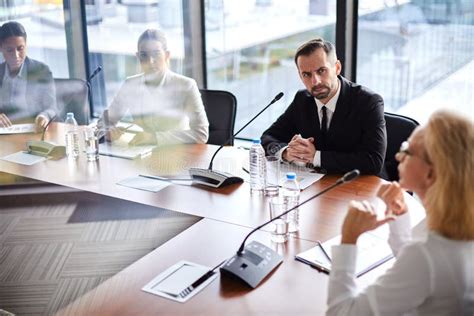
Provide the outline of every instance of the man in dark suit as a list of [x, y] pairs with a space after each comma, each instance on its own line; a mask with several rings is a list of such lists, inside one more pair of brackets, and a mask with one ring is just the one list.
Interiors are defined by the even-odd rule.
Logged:
[[261, 141], [268, 155], [279, 155], [284, 160], [300, 164], [312, 165], [322, 172], [333, 173], [343, 173], [356, 168], [366, 174], [382, 175], [382, 169], [386, 148], [386, 132], [384, 116], [384, 106], [382, 97], [364, 87], [351, 82], [340, 75], [342, 65], [336, 56], [334, 45], [322, 39], [316, 39], [307, 42], [299, 47], [295, 55], [295, 61], [301, 79], [306, 88], [297, 92], [293, 101], [284, 113], [262, 134]]
[[38, 130], [44, 128], [49, 121], [57, 113], [54, 84], [52, 74], [48, 66], [40, 62], [27, 57], [26, 31], [20, 23], [11, 21], [3, 24], [0, 28], [0, 46], [3, 57], [5, 61], [0, 64], [0, 127], [7, 127], [11, 125], [13, 121], [24, 122], [34, 118]]

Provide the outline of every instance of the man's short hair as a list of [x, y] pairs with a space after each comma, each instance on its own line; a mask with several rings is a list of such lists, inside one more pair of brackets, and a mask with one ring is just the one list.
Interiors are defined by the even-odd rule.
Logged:
[[308, 56], [318, 49], [323, 49], [330, 60], [331, 58], [333, 62], [337, 62], [337, 58], [336, 54], [335, 47], [332, 43], [321, 38], [317, 38], [308, 41], [301, 45], [296, 51], [294, 59], [296, 65], [298, 57], [303, 56]]
[[157, 41], [161, 43], [163, 47], [164, 50], [167, 51], [167, 40], [164, 32], [160, 30], [154, 29], [147, 29], [147, 30], [143, 32], [140, 36], [138, 40], [137, 46], [137, 50], [138, 48], [142, 42], [150, 40]]
[[3, 24], [0, 28], [0, 45], [5, 40], [10, 37], [23, 37], [26, 42], [27, 36], [27, 35], [24, 27], [19, 23], [15, 21], [11, 21]]

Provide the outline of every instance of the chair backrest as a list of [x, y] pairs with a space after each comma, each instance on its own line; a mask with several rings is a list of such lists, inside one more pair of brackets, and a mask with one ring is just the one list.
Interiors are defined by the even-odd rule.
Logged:
[[[200, 91], [209, 123], [209, 135], [208, 144], [222, 145], [228, 139], [233, 135], [236, 115], [237, 105], [236, 97], [231, 93], [226, 91], [201, 89]], [[233, 139], [228, 144], [233, 146]]]
[[81, 79], [71, 79], [55, 78], [54, 81], [56, 92], [56, 100], [59, 111], [59, 116], [58, 120], [64, 121], [67, 112], [73, 112], [76, 119], [79, 125], [85, 125], [89, 123], [90, 116], [89, 95], [89, 90], [86, 81]]
[[398, 161], [394, 158], [399, 149], [403, 141], [407, 140], [413, 131], [419, 124], [416, 120], [405, 116], [389, 113], [385, 113], [384, 115], [386, 123], [387, 137], [387, 147], [385, 159], [384, 164], [384, 168], [389, 180], [392, 181], [396, 181], [399, 179], [398, 172]]

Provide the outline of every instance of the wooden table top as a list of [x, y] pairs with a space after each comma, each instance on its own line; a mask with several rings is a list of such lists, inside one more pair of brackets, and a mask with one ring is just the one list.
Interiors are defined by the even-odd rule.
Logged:
[[[96, 162], [89, 162], [83, 157], [76, 161], [66, 159], [49, 160], [30, 166], [24, 166], [0, 160], [0, 171], [10, 173], [60, 185], [202, 217], [202, 220], [85, 295], [65, 309], [61, 314], [88, 315], [126, 314], [142, 315], [151, 314], [290, 314], [323, 314], [326, 308], [327, 276], [293, 259], [296, 254], [312, 247], [317, 240], [324, 241], [338, 235], [349, 201], [366, 199], [377, 204], [375, 194], [382, 180], [374, 176], [362, 176], [327, 193], [300, 208], [301, 231], [278, 249], [286, 260], [268, 278], [254, 290], [220, 277], [185, 304], [176, 303], [141, 291], [142, 287], [157, 275], [180, 260], [186, 260], [211, 267], [233, 255], [248, 231], [269, 219], [268, 198], [260, 195], [251, 195], [248, 183], [238, 184], [219, 189], [212, 189], [200, 186], [171, 185], [156, 193], [142, 191], [117, 185], [120, 180], [143, 173], [157, 175], [183, 175], [189, 167], [206, 167], [217, 146], [207, 145], [181, 145], [158, 149], [151, 155], [141, 159], [131, 160], [103, 156]], [[219, 153], [214, 166], [225, 171], [236, 172], [240, 169], [239, 159], [245, 159], [247, 153], [229, 146]], [[0, 136], [0, 157], [25, 149], [25, 140], [41, 138], [38, 134]], [[341, 176], [327, 175], [301, 193], [300, 201], [305, 200], [335, 182]], [[46, 134], [46, 139], [63, 144], [63, 125], [54, 123]], [[423, 215], [423, 208], [409, 195], [405, 195], [410, 208], [420, 219]], [[258, 231], [248, 242], [254, 239], [272, 246], [269, 232]], [[360, 278], [358, 282], [367, 282], [383, 272], [382, 266]]]
[[[249, 229], [240, 226], [204, 219], [191, 227], [83, 296], [58, 313], [60, 315], [174, 315], [252, 315], [256, 314], [275, 315], [323, 315], [326, 309], [328, 274], [321, 273], [307, 265], [293, 259], [296, 254], [312, 247], [314, 243], [296, 238], [292, 238], [282, 246], [271, 242], [269, 233], [259, 231], [248, 240], [257, 240], [274, 249], [284, 256], [284, 261], [255, 289], [251, 289], [232, 279], [221, 275], [195, 296], [185, 303], [179, 303], [144, 292], [141, 288], [159, 274], [180, 260], [185, 260], [211, 267], [215, 266], [223, 260], [232, 257]], [[373, 281], [374, 276], [369, 273], [357, 279], [358, 284], [363, 286]], [[378, 268], [379, 272], [389, 267], [390, 263]]]

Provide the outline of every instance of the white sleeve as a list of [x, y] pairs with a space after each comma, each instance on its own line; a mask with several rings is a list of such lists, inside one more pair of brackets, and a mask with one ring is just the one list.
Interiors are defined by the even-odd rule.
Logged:
[[333, 247], [333, 265], [330, 277], [328, 296], [328, 306], [327, 315], [398, 315], [415, 309], [422, 304], [432, 291], [431, 277], [432, 273], [423, 244], [411, 244], [402, 249], [399, 256], [391, 269], [390, 269], [373, 284], [360, 293], [356, 292], [355, 276], [354, 272], [355, 268], [355, 246], [343, 245]]
[[397, 256], [401, 248], [412, 240], [411, 224], [410, 215], [407, 211], [406, 213], [398, 217], [393, 221], [389, 222], [389, 226], [390, 232], [388, 242], [391, 248], [394, 255]]
[[194, 79], [187, 90], [183, 91], [186, 95], [183, 107], [186, 113], [189, 117], [190, 130], [159, 131], [155, 133], [158, 146], [165, 145], [189, 143], [206, 143], [209, 136], [209, 124], [200, 93], [196, 83], [195, 83]]

